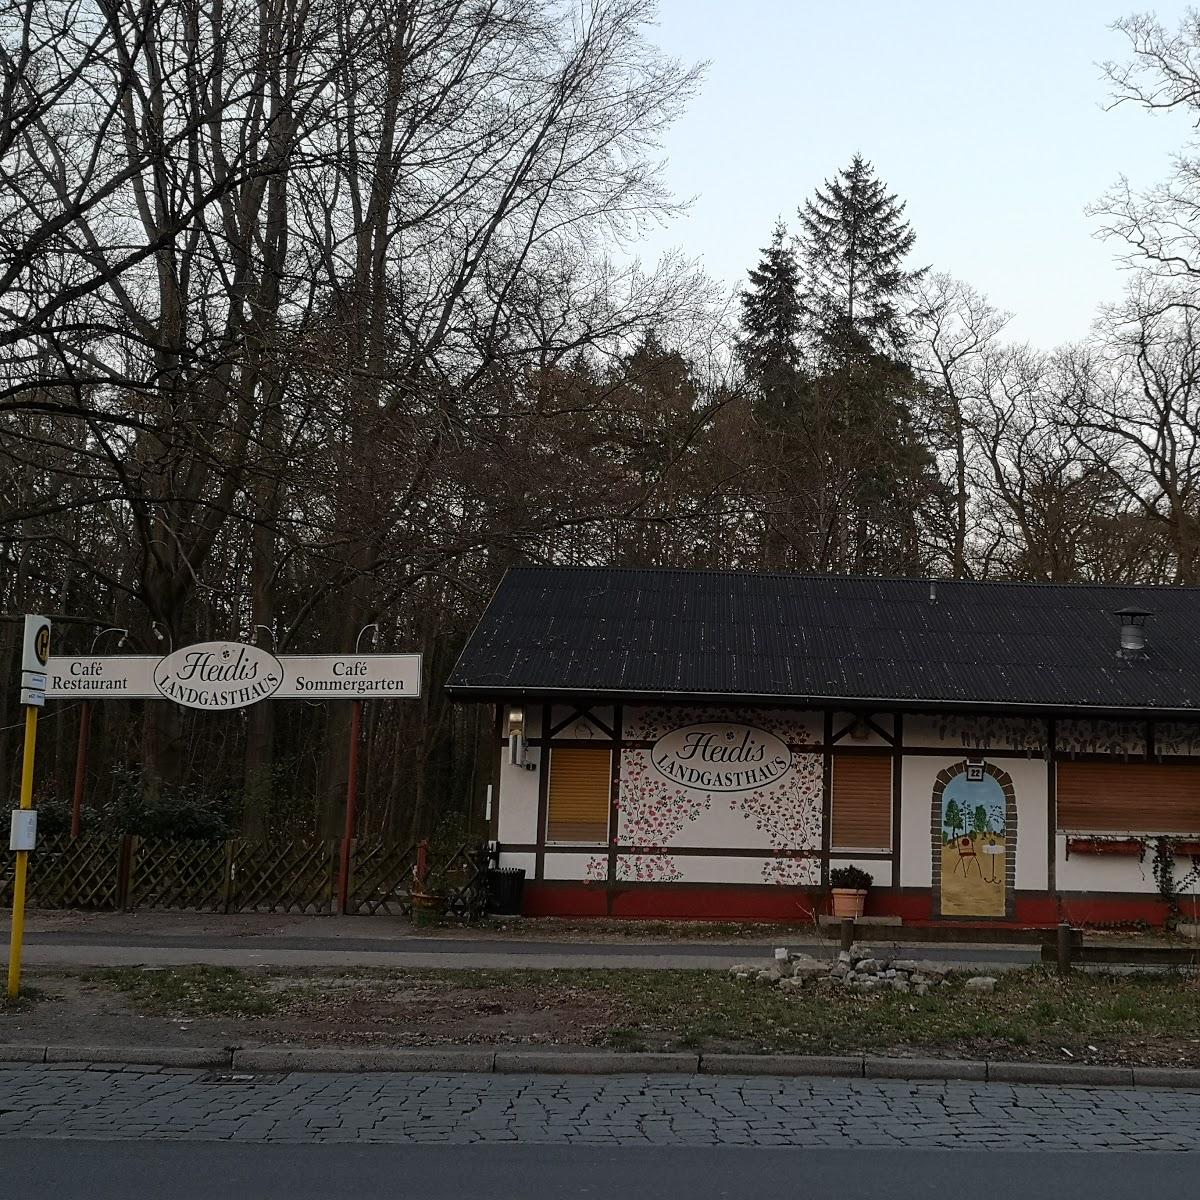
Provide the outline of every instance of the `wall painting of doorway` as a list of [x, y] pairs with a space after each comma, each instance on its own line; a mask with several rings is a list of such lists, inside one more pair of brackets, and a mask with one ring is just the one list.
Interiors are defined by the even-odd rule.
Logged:
[[1014, 788], [1008, 774], [990, 763], [968, 764], [965, 760], [939, 772], [934, 786], [932, 819], [933, 886], [937, 916], [961, 918], [1013, 918], [1014, 898], [1017, 819]]

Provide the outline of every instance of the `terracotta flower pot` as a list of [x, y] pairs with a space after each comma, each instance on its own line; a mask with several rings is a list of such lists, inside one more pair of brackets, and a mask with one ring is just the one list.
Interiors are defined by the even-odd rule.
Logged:
[[443, 914], [445, 903], [444, 897], [420, 891], [410, 891], [411, 915], [412, 922], [416, 926], [422, 926], [436, 924]]
[[863, 915], [867, 894], [866, 890], [838, 888], [832, 888], [832, 915], [841, 918], [851, 918], [858, 919]]

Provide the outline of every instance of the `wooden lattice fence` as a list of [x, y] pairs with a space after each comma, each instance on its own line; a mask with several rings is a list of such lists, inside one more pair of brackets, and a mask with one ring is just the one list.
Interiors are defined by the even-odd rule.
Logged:
[[205, 911], [228, 911], [231, 843], [195, 840], [144, 839], [135, 837], [131, 841], [129, 877], [123, 907], [196, 910]]
[[[134, 836], [86, 835], [73, 840], [65, 836], [43, 837], [30, 857], [30, 902], [40, 908], [115, 909], [177, 909], [195, 911], [333, 912], [336, 906], [340, 842], [336, 840], [267, 843], [238, 839], [223, 841], [153, 839]], [[487, 852], [463, 846], [443, 862], [427, 863], [416, 845], [357, 839], [351, 844], [348, 913], [411, 915], [411, 895], [419, 868], [425, 870], [425, 886], [443, 898], [445, 913], [469, 920], [485, 911]], [[11, 904], [13, 856], [0, 858], [0, 903]]]
[[337, 879], [339, 842], [335, 840], [281, 843], [257, 843], [239, 839], [233, 842], [230, 895], [227, 911], [330, 912], [333, 906]]
[[[83, 909], [114, 909], [120, 906], [124, 839], [97, 835], [82, 836], [73, 840], [66, 835], [41, 838], [37, 852], [30, 855], [28, 893], [31, 904], [45, 908], [68, 907]], [[6, 903], [11, 903], [11, 878], [7, 890]]]
[[411, 915], [410, 893], [417, 864], [417, 846], [357, 839], [352, 848], [348, 912], [360, 914], [376, 914]]
[[446, 862], [434, 868], [431, 874], [432, 886], [445, 897], [445, 913], [467, 920], [475, 919], [485, 911], [487, 896], [487, 880], [488, 852], [484, 849], [464, 846], [457, 849]]

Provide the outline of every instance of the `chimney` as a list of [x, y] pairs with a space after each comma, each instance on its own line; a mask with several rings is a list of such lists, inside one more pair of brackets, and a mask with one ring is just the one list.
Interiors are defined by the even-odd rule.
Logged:
[[929, 603], [937, 603], [936, 584], [936, 580], [930, 579], [929, 582]]
[[1147, 610], [1131, 606], [1118, 610], [1114, 613], [1120, 620], [1120, 642], [1117, 654], [1123, 658], [1132, 658], [1144, 655], [1146, 648], [1145, 626], [1147, 617], [1152, 614]]

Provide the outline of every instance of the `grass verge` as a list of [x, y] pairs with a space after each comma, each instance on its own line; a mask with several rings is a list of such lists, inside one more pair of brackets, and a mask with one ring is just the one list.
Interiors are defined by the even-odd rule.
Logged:
[[285, 990], [277, 988], [266, 973], [245, 971], [237, 968], [213, 966], [192, 966], [173, 968], [112, 968], [96, 972], [91, 978], [126, 995], [138, 1010], [149, 1015], [201, 1017], [265, 1017], [285, 1011], [288, 998]]
[[1005, 973], [993, 994], [969, 991], [957, 980], [926, 995], [780, 989], [713, 971], [563, 970], [260, 971], [218, 967], [109, 969], [90, 977], [124, 994], [141, 1013], [179, 1018], [247, 1018], [256, 1037], [384, 1044], [464, 1043], [580, 1044], [627, 1049], [681, 1049], [808, 1053], [862, 1052], [1095, 1062], [1200, 1064], [1200, 988], [1191, 977], [1176, 974], [1108, 975], [1077, 973], [1066, 981], [1040, 968]]

